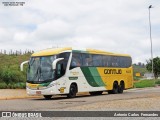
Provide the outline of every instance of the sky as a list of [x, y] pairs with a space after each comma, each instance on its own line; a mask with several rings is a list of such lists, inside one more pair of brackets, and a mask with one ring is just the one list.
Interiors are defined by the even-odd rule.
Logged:
[[[153, 57], [160, 56], [160, 0], [44, 0], [0, 0], [0, 49], [4, 49], [8, 51], [13, 50], [23, 50], [30, 49], [36, 51], [48, 48], [55, 47], [63, 47], [86, 48], [91, 48], [95, 49], [104, 50], [110, 52], [129, 54], [131, 55], [134, 63], [142, 62], [146, 63], [146, 59], [147, 60], [151, 58], [151, 50], [149, 20], [149, 4], [154, 7], [150, 9], [151, 17], [151, 31], [153, 46]], [[4, 2], [26, 2], [21, 6], [4, 6]]]

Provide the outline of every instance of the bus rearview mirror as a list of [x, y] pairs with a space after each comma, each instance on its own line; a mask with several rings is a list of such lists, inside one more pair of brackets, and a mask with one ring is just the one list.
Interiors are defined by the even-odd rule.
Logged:
[[26, 61], [22, 62], [20, 66], [20, 70], [23, 71], [23, 65], [29, 62], [30, 61]]
[[55, 60], [54, 60], [52, 64], [52, 68], [53, 70], [57, 68], [56, 67], [57, 62], [58, 62], [64, 59], [65, 58], [59, 58]]

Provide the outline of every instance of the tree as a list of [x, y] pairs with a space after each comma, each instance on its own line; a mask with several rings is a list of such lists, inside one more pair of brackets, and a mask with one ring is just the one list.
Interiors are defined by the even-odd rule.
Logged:
[[[160, 74], [160, 58], [158, 57], [157, 57], [153, 59], [153, 71], [155, 79], [157, 79]], [[152, 61], [150, 58], [148, 61], [147, 59], [147, 63], [146, 66], [147, 70], [151, 72], [152, 70]]]

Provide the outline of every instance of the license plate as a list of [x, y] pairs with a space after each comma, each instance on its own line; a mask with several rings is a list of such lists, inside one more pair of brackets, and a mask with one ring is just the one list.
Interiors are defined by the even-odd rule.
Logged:
[[41, 91], [36, 91], [36, 94], [40, 95], [41, 93]]

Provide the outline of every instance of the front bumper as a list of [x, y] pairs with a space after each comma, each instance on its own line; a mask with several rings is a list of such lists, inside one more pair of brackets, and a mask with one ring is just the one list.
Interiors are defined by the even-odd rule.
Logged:
[[51, 88], [47, 88], [38, 90], [39, 89], [34, 89], [26, 88], [27, 94], [30, 95], [53, 95], [58, 94], [58, 92], [55, 87], [49, 87]]

